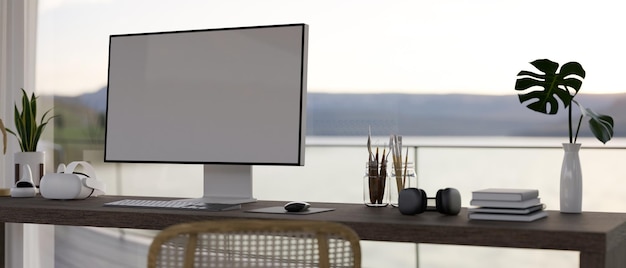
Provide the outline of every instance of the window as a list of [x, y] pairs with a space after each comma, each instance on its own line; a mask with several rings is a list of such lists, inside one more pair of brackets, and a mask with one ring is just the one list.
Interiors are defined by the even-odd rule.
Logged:
[[[108, 36], [114, 34], [289, 23], [306, 23], [310, 25], [308, 83], [310, 94], [308, 132], [311, 143], [339, 142], [343, 145], [364, 144], [369, 125], [377, 137], [376, 144], [384, 147], [388, 133], [414, 133], [420, 137], [457, 136], [455, 142], [467, 142], [467, 136], [488, 140], [485, 136], [532, 135], [566, 137], [566, 129], [533, 128], [537, 122], [550, 126], [564, 122], [563, 118], [533, 114], [518, 103], [513, 89], [515, 76], [519, 71], [531, 69], [530, 61], [544, 57], [558, 62], [579, 61], [588, 72], [581, 93], [611, 93], [624, 92], [618, 81], [622, 71], [619, 63], [626, 61], [626, 40], [619, 35], [626, 18], [619, 13], [626, 5], [615, 1], [496, 1], [360, 1], [210, 1], [190, 0], [178, 3], [162, 0], [153, 1], [101, 0], [82, 1], [68, 0], [40, 0], [37, 43], [37, 91], [44, 95], [54, 95], [56, 112], [64, 116], [55, 122], [55, 144], [59, 144], [58, 163], [84, 158], [99, 159], [103, 138], [104, 87], [106, 88]], [[308, 149], [307, 165], [317, 177], [301, 181], [303, 187], [320, 187], [319, 177], [337, 176], [346, 179], [323, 185], [358, 193], [354, 202], [360, 202], [360, 181], [364, 161], [358, 157], [366, 152], [364, 147], [315, 147]], [[166, 178], [153, 177], [147, 190], [143, 181], [114, 179], [107, 183], [111, 193], [149, 195], [197, 195], [188, 191], [190, 187], [169, 184]], [[149, 168], [164, 176], [192, 177], [202, 173], [199, 167], [158, 165]], [[263, 197], [297, 198], [274, 190], [278, 184], [287, 182], [279, 180], [260, 182], [257, 188]], [[619, 95], [607, 98], [593, 97], [592, 101], [607, 111], [615, 111]], [[268, 170], [263, 168], [258, 171], [264, 177], [293, 177], [291, 169]], [[143, 166], [125, 168], [124, 176], [145, 178]], [[332, 162], [322, 156], [329, 155], [353, 155]], [[116, 177], [115, 169], [104, 169], [102, 177]], [[549, 141], [558, 145], [566, 138]], [[454, 159], [463, 160], [465, 153]]]

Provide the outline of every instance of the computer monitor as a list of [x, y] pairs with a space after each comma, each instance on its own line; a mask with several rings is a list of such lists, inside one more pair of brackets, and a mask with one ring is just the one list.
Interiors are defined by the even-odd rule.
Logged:
[[200, 200], [210, 203], [242, 203], [254, 201], [252, 185], [252, 165], [304, 166], [305, 127], [306, 123], [306, 95], [308, 26], [304, 24], [259, 26], [166, 32], [110, 35], [105, 150], [105, 162], [204, 164], [204, 193]]

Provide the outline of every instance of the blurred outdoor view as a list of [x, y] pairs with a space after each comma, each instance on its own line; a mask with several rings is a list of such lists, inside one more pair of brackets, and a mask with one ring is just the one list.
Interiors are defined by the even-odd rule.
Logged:
[[[390, 133], [402, 135], [411, 160], [416, 163], [419, 187], [433, 196], [439, 188], [454, 187], [461, 191], [464, 206], [468, 206], [472, 190], [491, 187], [537, 188], [548, 209], [558, 210], [558, 182], [562, 157], [561, 143], [567, 143], [567, 113], [549, 116], [533, 112], [519, 103], [514, 87], [517, 71], [534, 69], [529, 62], [543, 57], [561, 63], [579, 61], [588, 72], [577, 100], [597, 112], [612, 115], [615, 120], [615, 139], [604, 145], [592, 137], [585, 122], [581, 130], [584, 191], [583, 210], [626, 212], [626, 193], [618, 185], [626, 179], [626, 167], [620, 162], [626, 155], [626, 87], [619, 82], [624, 66], [626, 41], [614, 35], [626, 21], [616, 10], [623, 10], [622, 4], [606, 1], [460, 1], [456, 0], [430, 1], [209, 1], [189, 0], [180, 2], [128, 0], [39, 0], [37, 47], [37, 91], [41, 98], [53, 99], [55, 113], [61, 116], [54, 120], [52, 147], [55, 164], [87, 159], [94, 164], [98, 177], [106, 182], [109, 194], [184, 197], [201, 196], [202, 166], [103, 163], [106, 111], [106, 91], [109, 34], [117, 34], [293, 23], [309, 23], [309, 48], [306, 163], [304, 167], [254, 167], [254, 193], [258, 199], [267, 200], [362, 203], [362, 179], [367, 152], [365, 145], [370, 127], [374, 146], [386, 147]], [[364, 267], [578, 267], [578, 252], [514, 249], [363, 241]], [[56, 265], [61, 267], [143, 267], [152, 231], [57, 226], [55, 239]], [[561, 24], [559, 31], [543, 31]]]

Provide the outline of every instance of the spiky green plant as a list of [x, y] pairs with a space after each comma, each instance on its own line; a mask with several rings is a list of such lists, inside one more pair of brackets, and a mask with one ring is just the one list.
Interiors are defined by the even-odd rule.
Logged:
[[56, 116], [48, 116], [52, 109], [45, 112], [38, 123], [36, 119], [37, 115], [37, 98], [33, 92], [30, 98], [29, 97], [25, 90], [21, 88], [22, 92], [22, 109], [20, 112], [16, 103], [14, 110], [14, 116], [16, 131], [7, 128], [6, 130], [17, 138], [22, 152], [32, 152], [36, 151], [38, 142], [48, 122]]

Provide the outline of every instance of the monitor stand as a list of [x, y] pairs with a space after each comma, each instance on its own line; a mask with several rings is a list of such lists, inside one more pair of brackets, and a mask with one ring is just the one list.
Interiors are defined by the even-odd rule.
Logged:
[[256, 201], [252, 194], [252, 165], [210, 165], [206, 164], [204, 167], [204, 189], [202, 198], [184, 199], [187, 201], [200, 201], [205, 203], [234, 204], [250, 203]]

